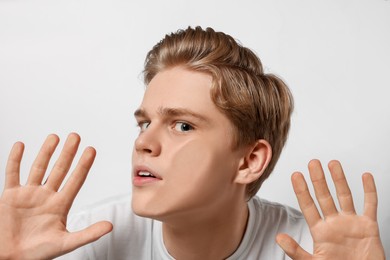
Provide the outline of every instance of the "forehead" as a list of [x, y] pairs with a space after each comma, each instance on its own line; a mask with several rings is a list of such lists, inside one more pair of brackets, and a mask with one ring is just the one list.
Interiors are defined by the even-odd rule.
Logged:
[[189, 119], [189, 123], [198, 123], [198, 130], [204, 130], [212, 135], [215, 134], [219, 138], [223, 138], [222, 142], [226, 142], [233, 146], [235, 142], [236, 132], [232, 122], [228, 118], [225, 114], [221, 112], [213, 102], [210, 94], [213, 81], [211, 75], [205, 73], [193, 71], [179, 67], [175, 67], [158, 73], [151, 81], [146, 89], [143, 100], [139, 108], [135, 113], [136, 118], [142, 118], [144, 117], [152, 119], [156, 118], [172, 118], [185, 120]]
[[161, 111], [162, 108], [177, 109], [186, 109], [197, 113], [206, 114], [213, 112], [222, 115], [212, 101], [210, 95], [210, 91], [212, 83], [212, 77], [205, 73], [192, 71], [179, 67], [174, 67], [158, 73], [151, 81], [146, 89], [141, 106], [141, 110], [146, 110], [150, 112], [155, 111]]

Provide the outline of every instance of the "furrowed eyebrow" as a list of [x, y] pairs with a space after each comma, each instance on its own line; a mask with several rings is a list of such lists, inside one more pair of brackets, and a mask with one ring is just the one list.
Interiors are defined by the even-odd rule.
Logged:
[[201, 121], [207, 122], [209, 121], [206, 117], [195, 112], [184, 108], [164, 108], [160, 107], [158, 110], [159, 114], [160, 114], [167, 117], [169, 116], [173, 117], [182, 116], [190, 116], [196, 118]]
[[147, 113], [144, 109], [140, 108], [138, 109], [134, 112], [134, 116], [137, 117], [147, 117]]
[[[195, 112], [184, 108], [167, 108], [159, 107], [158, 110], [158, 114], [159, 114], [164, 117], [169, 117], [186, 116], [190, 116], [196, 118], [201, 121], [208, 122], [210, 121], [206, 118], [206, 117]], [[134, 113], [134, 116], [140, 118], [145, 118], [149, 117], [147, 112], [142, 108], [138, 108]]]

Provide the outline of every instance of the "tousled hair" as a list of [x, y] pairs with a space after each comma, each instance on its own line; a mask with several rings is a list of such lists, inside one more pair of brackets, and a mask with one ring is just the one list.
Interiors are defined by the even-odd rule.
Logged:
[[264, 181], [272, 172], [286, 142], [290, 125], [290, 119], [293, 108], [293, 99], [289, 89], [282, 79], [273, 74], [264, 73], [262, 64], [257, 55], [248, 48], [244, 47], [228, 34], [217, 32], [210, 28], [203, 29], [199, 27], [189, 28], [178, 31], [167, 35], [149, 51], [146, 57], [144, 69], [144, 81], [147, 86], [155, 75], [163, 70], [177, 66], [182, 66], [187, 69], [211, 74], [213, 81], [210, 92], [211, 98], [219, 110], [229, 118], [235, 129], [235, 139], [233, 143], [234, 148], [252, 144], [261, 139], [268, 141], [272, 148], [272, 157], [270, 163], [259, 179], [247, 185], [247, 196], [250, 198], [256, 194]]

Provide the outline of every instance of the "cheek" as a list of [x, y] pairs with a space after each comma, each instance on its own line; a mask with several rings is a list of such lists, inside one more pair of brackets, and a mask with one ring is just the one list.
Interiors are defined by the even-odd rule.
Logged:
[[188, 140], [188, 141], [179, 145], [171, 146], [176, 148], [170, 151], [170, 159], [171, 165], [169, 165], [169, 175], [175, 175], [175, 183], [180, 182], [184, 184], [191, 182], [190, 185], [197, 186], [203, 186], [214, 185], [217, 183], [223, 184], [224, 182], [228, 183], [232, 182], [234, 174], [236, 170], [235, 165], [235, 159], [228, 147], [212, 144], [208, 141], [192, 140]]

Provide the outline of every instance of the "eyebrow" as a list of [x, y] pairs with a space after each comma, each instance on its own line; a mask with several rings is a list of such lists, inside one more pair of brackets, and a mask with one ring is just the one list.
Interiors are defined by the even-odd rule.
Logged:
[[[209, 122], [208, 118], [200, 114], [188, 109], [184, 108], [177, 108], [159, 107], [158, 110], [158, 114], [164, 117], [169, 117], [186, 116], [190, 116], [196, 118], [201, 121], [205, 122]], [[134, 116], [137, 117], [149, 117], [147, 111], [144, 110], [146, 109], [140, 108], [134, 112]]]

